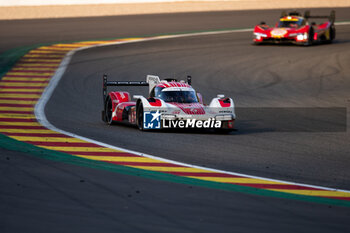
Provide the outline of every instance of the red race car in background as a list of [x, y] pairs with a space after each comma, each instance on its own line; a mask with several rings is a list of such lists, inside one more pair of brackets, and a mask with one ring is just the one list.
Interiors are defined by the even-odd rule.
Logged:
[[[336, 31], [334, 26], [335, 16], [335, 12], [336, 11], [332, 10], [329, 16], [311, 16], [309, 11], [305, 11], [303, 18], [300, 13], [295, 11], [288, 14], [286, 12], [282, 12], [279, 22], [277, 23], [275, 27], [270, 27], [264, 22], [259, 23], [261, 24], [255, 26], [253, 34], [254, 38], [253, 39], [254, 44], [275, 43], [293, 43], [301, 45], [310, 45], [316, 43], [325, 42], [330, 43], [334, 40]], [[319, 18], [327, 18], [328, 20], [320, 24], [316, 24], [315, 22], [309, 22], [309, 19], [316, 19]]]

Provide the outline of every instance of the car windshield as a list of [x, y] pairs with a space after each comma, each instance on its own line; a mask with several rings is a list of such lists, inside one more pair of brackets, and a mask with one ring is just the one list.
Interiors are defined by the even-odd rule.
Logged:
[[296, 21], [294, 20], [282, 20], [279, 22], [278, 27], [296, 28], [300, 27], [302, 25], [303, 21], [304, 20], [300, 19]]
[[198, 100], [194, 91], [181, 91], [175, 90], [177, 91], [161, 91], [157, 97], [158, 97], [165, 101], [166, 102], [186, 103], [197, 103], [198, 101]]

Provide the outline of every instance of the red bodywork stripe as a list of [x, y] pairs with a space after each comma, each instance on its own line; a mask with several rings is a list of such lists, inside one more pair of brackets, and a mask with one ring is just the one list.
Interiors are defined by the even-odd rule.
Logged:
[[159, 99], [155, 99], [154, 98], [155, 102], [153, 102], [149, 100], [148, 101], [151, 106], [160, 107], [162, 104], [160, 100]]
[[205, 111], [202, 105], [198, 103], [189, 104], [185, 104], [172, 102], [168, 104], [170, 104], [174, 105], [179, 108], [184, 112], [187, 114], [192, 115], [201, 115], [205, 114]]
[[220, 102], [221, 107], [230, 107], [231, 106], [231, 102], [230, 101], [227, 103], [223, 102], [228, 100], [228, 98], [225, 99], [219, 99], [219, 104]]

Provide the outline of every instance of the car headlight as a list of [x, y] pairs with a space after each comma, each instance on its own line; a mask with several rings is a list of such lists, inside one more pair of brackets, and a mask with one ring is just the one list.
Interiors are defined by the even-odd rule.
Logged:
[[305, 31], [305, 33], [301, 34], [303, 33], [299, 33], [297, 36], [297, 40], [307, 40], [308, 39], [308, 35]]
[[258, 39], [260, 39], [261, 37], [265, 37], [264, 38], [268, 36], [266, 34], [254, 32], [255, 37]]
[[302, 34], [298, 34], [297, 36], [297, 40], [303, 40], [304, 39], [304, 35]]
[[305, 40], [308, 39], [308, 33], [305, 32], [303, 36]]

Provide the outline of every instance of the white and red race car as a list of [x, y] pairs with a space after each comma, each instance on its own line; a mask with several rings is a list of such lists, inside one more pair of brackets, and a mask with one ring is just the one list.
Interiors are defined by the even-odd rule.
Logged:
[[[103, 95], [104, 109], [102, 112], [102, 120], [108, 124], [122, 122], [136, 125], [141, 130], [172, 128], [204, 128], [230, 131], [234, 129], [235, 113], [233, 100], [223, 95], [219, 95], [211, 101], [209, 105], [203, 104], [202, 96], [191, 87], [191, 77], [187, 76], [187, 81], [171, 79], [162, 80], [157, 76], [151, 75], [147, 75], [146, 81], [108, 81], [106, 74], [103, 77]], [[149, 86], [149, 97], [145, 97], [140, 95], [133, 95], [135, 101], [131, 101], [130, 94], [124, 91], [115, 91], [107, 93], [107, 86]]]

